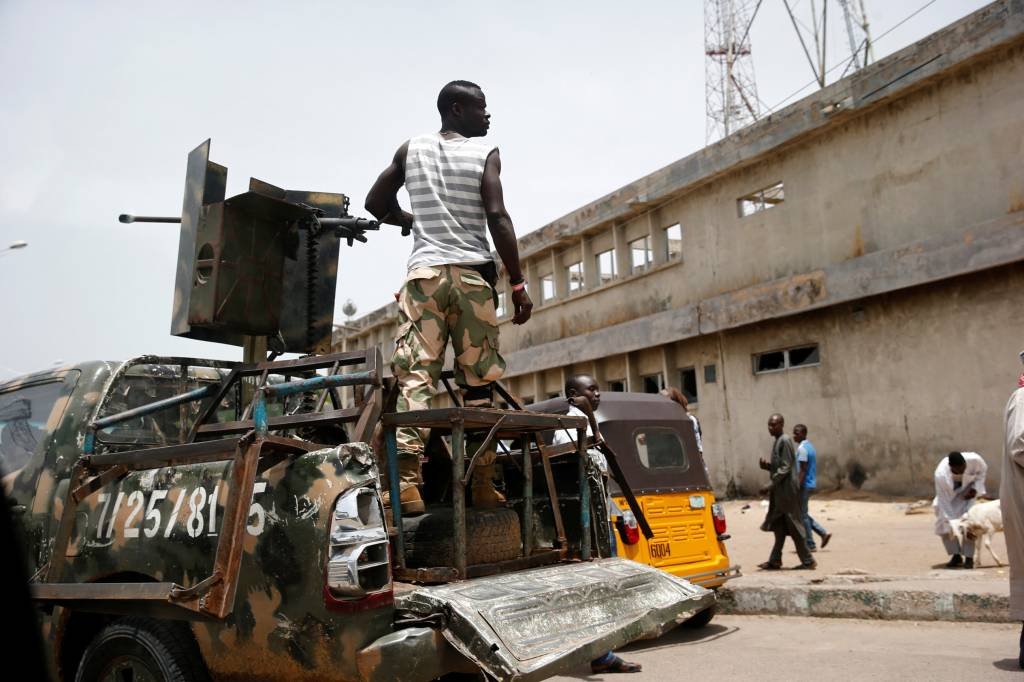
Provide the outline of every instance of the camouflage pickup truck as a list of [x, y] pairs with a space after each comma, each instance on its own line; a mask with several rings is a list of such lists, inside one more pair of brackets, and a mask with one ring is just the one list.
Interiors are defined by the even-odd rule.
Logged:
[[[52, 369], [0, 385], [0, 470], [24, 544], [30, 582], [56, 680], [430, 680], [452, 673], [484, 674], [503, 680], [543, 679], [639, 637], [652, 637], [712, 604], [713, 593], [676, 577], [624, 559], [591, 557], [605, 530], [590, 525], [592, 514], [581, 452], [553, 454], [531, 445], [528, 434], [557, 425], [583, 428], [568, 418], [493, 410], [467, 416], [455, 408], [420, 421], [447, 419], [453, 426], [446, 450], [452, 475], [427, 500], [462, 523], [454, 532], [427, 534], [429, 522], [385, 516], [377, 458], [369, 444], [376, 425], [389, 423], [379, 353], [353, 352], [250, 365], [184, 358], [142, 357], [124, 363], [92, 362]], [[463, 494], [462, 466], [473, 462], [462, 442], [474, 435], [520, 444], [501, 456], [508, 507], [495, 513], [508, 517], [501, 556], [472, 556], [487, 539]]]

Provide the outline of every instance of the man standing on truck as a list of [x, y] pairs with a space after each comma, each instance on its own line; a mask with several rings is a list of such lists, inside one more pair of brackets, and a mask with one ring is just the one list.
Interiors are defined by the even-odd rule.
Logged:
[[[477, 84], [459, 80], [445, 84], [436, 100], [441, 119], [441, 131], [417, 136], [401, 145], [366, 197], [365, 208], [380, 221], [402, 227], [403, 234], [413, 233], [413, 246], [406, 277], [399, 294], [399, 325], [391, 368], [400, 388], [397, 411], [427, 409], [442, 370], [449, 337], [455, 350], [455, 382], [461, 387], [465, 406], [492, 406], [493, 382], [500, 378], [506, 365], [499, 353], [495, 287], [498, 275], [487, 240], [488, 230], [508, 276], [514, 310], [512, 324], [524, 324], [533, 310], [520, 263], [514, 227], [504, 205], [500, 178], [501, 164], [497, 147], [470, 139], [487, 135], [490, 123], [484, 94]], [[418, 489], [421, 479], [419, 461], [428, 435], [424, 429], [401, 428], [397, 433], [401, 503], [403, 513], [423, 513], [424, 505]], [[478, 458], [471, 484], [472, 504], [479, 508], [494, 507], [504, 501], [493, 485], [495, 451], [491, 450]], [[410, 196], [411, 214], [400, 207], [396, 193], [404, 184]]]
[[773, 532], [775, 537], [769, 560], [759, 565], [762, 570], [777, 570], [782, 568], [782, 550], [786, 537], [791, 537], [801, 562], [797, 569], [813, 570], [818, 566], [807, 548], [800, 509], [800, 485], [793, 441], [784, 431], [784, 417], [780, 414], [773, 414], [768, 421], [768, 431], [774, 439], [770, 460], [760, 459], [759, 466], [770, 473], [771, 480], [769, 485], [770, 495], [768, 513], [761, 527], [763, 531]]

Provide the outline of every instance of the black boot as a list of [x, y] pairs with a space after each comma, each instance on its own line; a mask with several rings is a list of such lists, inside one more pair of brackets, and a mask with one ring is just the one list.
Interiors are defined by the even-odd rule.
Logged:
[[973, 557], [965, 557], [963, 565], [964, 569], [974, 569], [974, 564]]
[[959, 554], [954, 554], [946, 565], [947, 568], [959, 568], [963, 566], [963, 557]]

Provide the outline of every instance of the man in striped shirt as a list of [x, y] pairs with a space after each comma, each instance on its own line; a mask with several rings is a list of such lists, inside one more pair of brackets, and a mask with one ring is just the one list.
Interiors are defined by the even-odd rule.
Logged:
[[[508, 276], [514, 310], [512, 324], [524, 324], [531, 315], [532, 303], [526, 291], [513, 224], [504, 205], [500, 174], [501, 166], [498, 148], [472, 140], [487, 135], [490, 117], [482, 89], [467, 81], [453, 81], [442, 88], [437, 103], [441, 119], [441, 131], [411, 138], [401, 146], [367, 195], [365, 208], [380, 221], [402, 227], [403, 235], [413, 233], [413, 248], [408, 263], [408, 272], [399, 295], [399, 326], [391, 368], [401, 388], [397, 411], [427, 409], [443, 367], [447, 342], [451, 339], [455, 357], [455, 377], [467, 406], [491, 406], [493, 382], [501, 376], [506, 365], [499, 352], [496, 307], [497, 272], [487, 240], [488, 230]], [[420, 482], [419, 459], [428, 435], [423, 429], [399, 429], [398, 439], [401, 504], [404, 513], [423, 513], [424, 505], [417, 486]], [[493, 485], [494, 451], [478, 457], [471, 485], [472, 504], [477, 507], [493, 507], [504, 501]], [[396, 193], [404, 184], [410, 196], [411, 212], [401, 209]]]

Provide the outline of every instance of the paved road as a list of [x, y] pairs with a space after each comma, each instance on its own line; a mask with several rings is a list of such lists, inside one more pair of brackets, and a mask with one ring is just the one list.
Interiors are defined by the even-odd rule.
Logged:
[[1022, 680], [1024, 675], [1015, 665], [1019, 625], [855, 620], [764, 616], [717, 616], [709, 626], [696, 632], [678, 628], [658, 640], [634, 644], [622, 651], [626, 658], [643, 664], [644, 672], [632, 675], [591, 675], [588, 667], [556, 680], [604, 680], [626, 682], [697, 679], [820, 680]]

